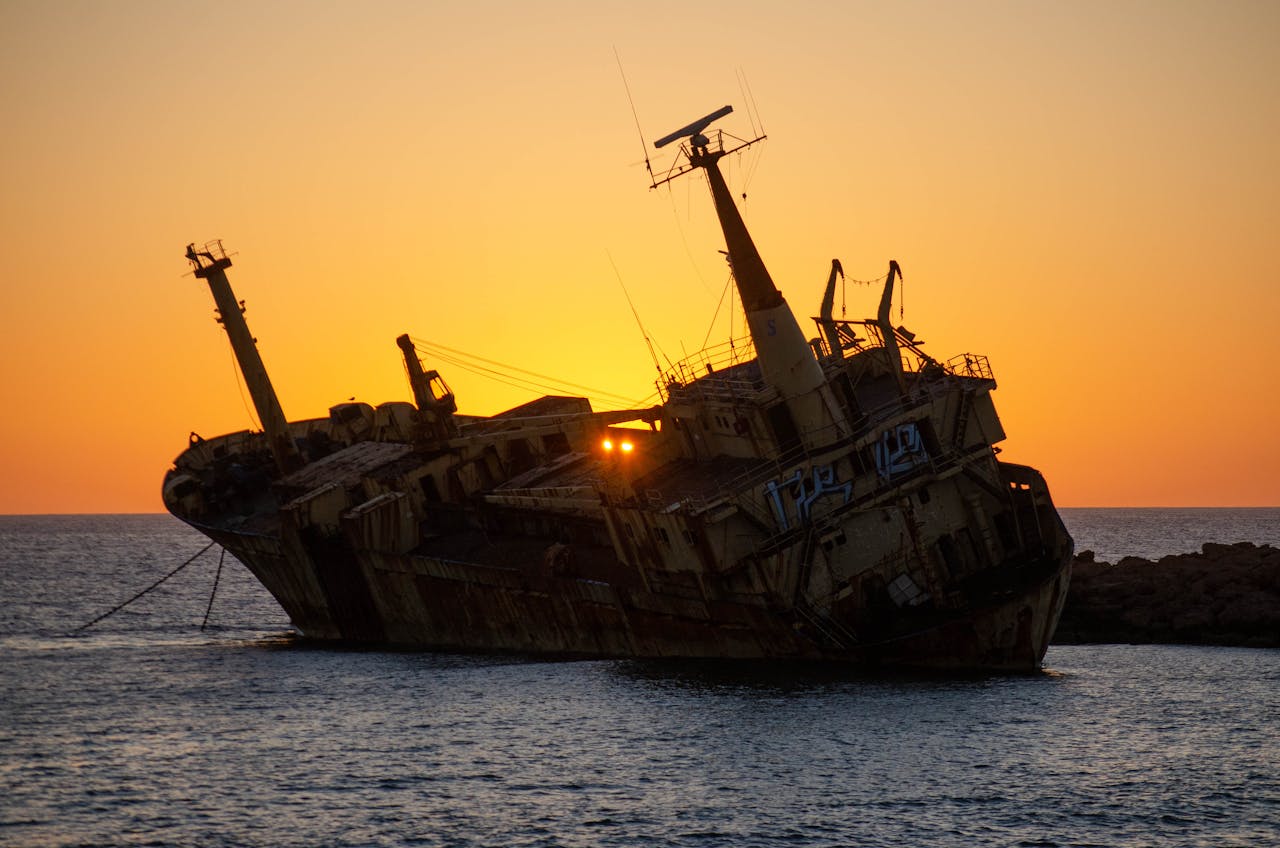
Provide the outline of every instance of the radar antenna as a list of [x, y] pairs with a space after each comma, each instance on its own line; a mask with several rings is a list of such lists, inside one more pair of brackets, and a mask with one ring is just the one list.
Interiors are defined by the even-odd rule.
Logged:
[[[660, 149], [673, 142], [687, 139], [689, 144], [681, 143], [681, 154], [668, 170], [662, 179], [655, 179], [650, 188], [656, 188], [698, 167], [703, 167], [727, 154], [740, 150], [766, 138], [763, 134], [749, 141], [737, 138], [717, 129], [715, 133], [716, 150], [710, 150], [714, 141], [703, 132], [715, 121], [734, 112], [731, 104], [725, 106], [655, 141], [654, 147]], [[736, 145], [726, 149], [724, 139], [726, 135]]]
[[695, 147], [705, 147], [709, 144], [709, 140], [702, 133], [712, 122], [733, 112], [732, 105], [727, 105], [654, 142], [654, 146], [659, 149], [676, 140], [690, 136]]

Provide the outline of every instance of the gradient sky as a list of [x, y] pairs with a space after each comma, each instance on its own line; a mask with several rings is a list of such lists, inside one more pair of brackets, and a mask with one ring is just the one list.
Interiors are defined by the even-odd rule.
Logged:
[[[727, 313], [715, 311], [726, 276], [709, 196], [700, 176], [650, 192], [636, 127], [614, 56], [620, 54], [648, 142], [728, 102], [739, 109], [719, 126], [740, 136], [752, 133], [738, 72], [744, 73], [769, 139], [725, 168], [772, 276], [808, 329], [833, 256], [853, 278], [874, 279], [896, 258], [905, 272], [905, 322], [940, 360], [967, 351], [989, 355], [1000, 386], [995, 397], [1008, 433], [1002, 457], [1040, 467], [1061, 506], [1280, 506], [1280, 2], [862, 3], [446, 3], [0, 2], [0, 375], [9, 400], [0, 419], [0, 513], [161, 511], [161, 477], [193, 429], [207, 436], [252, 426], [207, 287], [187, 274], [184, 245], [220, 237], [236, 253], [230, 275], [289, 418], [315, 417], [351, 396], [373, 403], [410, 398], [394, 337], [402, 333], [641, 400], [653, 392], [654, 368], [617, 279], [620, 275], [651, 337], [672, 360], [728, 335]], [[465, 412], [493, 414], [532, 395], [441, 364]], [[848, 286], [849, 318], [874, 314], [878, 291]]]

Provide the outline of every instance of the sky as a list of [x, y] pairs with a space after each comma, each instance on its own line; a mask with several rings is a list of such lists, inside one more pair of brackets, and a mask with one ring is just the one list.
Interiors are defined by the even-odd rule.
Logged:
[[[162, 512], [161, 479], [189, 437], [255, 428], [207, 287], [188, 273], [185, 245], [219, 238], [234, 255], [229, 276], [289, 418], [319, 417], [350, 396], [371, 403], [411, 399], [395, 337], [402, 333], [646, 404], [657, 376], [644, 336], [672, 361], [743, 329], [719, 302], [727, 276], [709, 194], [701, 174], [651, 191], [643, 160], [665, 169], [672, 157], [651, 141], [727, 103], [737, 110], [716, 125], [737, 136], [769, 138], [722, 164], [771, 275], [807, 329], [835, 256], [852, 279], [875, 279], [896, 258], [906, 281], [894, 309], [938, 360], [969, 351], [989, 356], [999, 387], [994, 396], [1008, 435], [1001, 458], [1039, 467], [1060, 506], [1280, 506], [1280, 50], [1280, 4], [1273, 2], [742, 2], [734, 4], [560, 2], [0, 2], [0, 381], [9, 399], [0, 422], [0, 513]], [[432, 359], [468, 413], [493, 414], [537, 395]], [[850, 284], [844, 293], [848, 318], [874, 316], [879, 290]]]

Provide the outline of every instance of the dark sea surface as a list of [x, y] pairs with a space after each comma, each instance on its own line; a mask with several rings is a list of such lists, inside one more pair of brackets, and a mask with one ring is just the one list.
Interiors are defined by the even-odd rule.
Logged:
[[[78, 635], [67, 635], [174, 569], [207, 542], [168, 516], [0, 517], [0, 845], [426, 846], [1183, 846], [1280, 846], [1280, 651], [1160, 646], [1053, 646], [1041, 676], [948, 679], [868, 677], [804, 667], [611, 661], [571, 662], [323, 649], [293, 640], [284, 614], [240, 565], [228, 556], [205, 630], [200, 630], [219, 562], [216, 547], [146, 596]], [[1205, 541], [1276, 543], [1280, 510], [1066, 510], [1078, 546], [1106, 559], [1195, 551]]]

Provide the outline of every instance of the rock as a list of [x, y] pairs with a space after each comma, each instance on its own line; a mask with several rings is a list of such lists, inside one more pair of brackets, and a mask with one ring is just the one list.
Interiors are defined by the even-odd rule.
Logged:
[[1071, 586], [1054, 642], [1059, 643], [1172, 643], [1280, 647], [1280, 549], [1245, 542], [1229, 545], [1206, 542], [1200, 552], [1166, 556], [1156, 562], [1128, 556], [1115, 565], [1096, 561], [1092, 551], [1083, 552], [1074, 560]]

